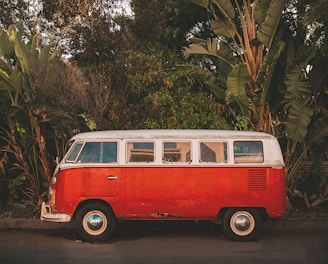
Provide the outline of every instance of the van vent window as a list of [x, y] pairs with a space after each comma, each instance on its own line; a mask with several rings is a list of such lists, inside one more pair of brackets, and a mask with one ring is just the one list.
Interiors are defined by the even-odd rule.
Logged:
[[78, 143], [74, 145], [69, 155], [67, 156], [66, 161], [67, 162], [75, 162], [76, 158], [80, 151], [82, 146], [83, 146], [83, 143]]
[[191, 160], [191, 151], [190, 142], [182, 141], [167, 141], [169, 142], [164, 142], [164, 146], [162, 156], [162, 160], [164, 163], [179, 162], [190, 162]]
[[225, 142], [201, 142], [200, 145], [200, 162], [218, 163], [227, 162], [227, 143]]
[[154, 142], [128, 142], [127, 145], [127, 162], [153, 162], [154, 160]]
[[263, 145], [262, 141], [234, 141], [233, 145], [234, 147], [234, 159], [235, 163], [261, 163], [264, 161], [263, 152]]

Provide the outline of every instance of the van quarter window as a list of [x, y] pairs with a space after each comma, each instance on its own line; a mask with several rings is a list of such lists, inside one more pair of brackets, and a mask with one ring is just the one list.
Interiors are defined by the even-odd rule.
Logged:
[[164, 142], [163, 154], [162, 159], [164, 163], [177, 162], [190, 162], [191, 158], [190, 157], [190, 142], [176, 141], [167, 141], [169, 142]]
[[127, 152], [126, 150], [127, 156], [127, 162], [153, 162], [154, 160], [154, 142], [127, 142]]
[[201, 142], [200, 145], [200, 162], [209, 162], [216, 163], [227, 162], [227, 143], [225, 142]]
[[233, 145], [234, 147], [234, 159], [235, 163], [261, 163], [264, 161], [263, 152], [263, 145], [262, 141], [234, 141]]

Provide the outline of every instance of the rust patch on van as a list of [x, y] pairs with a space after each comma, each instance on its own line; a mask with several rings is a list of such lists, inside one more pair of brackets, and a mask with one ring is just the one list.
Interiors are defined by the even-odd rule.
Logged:
[[151, 215], [152, 217], [162, 219], [172, 218], [176, 219], [178, 218], [182, 218], [182, 215], [175, 214], [177, 215], [166, 213], [156, 212], [152, 212]]

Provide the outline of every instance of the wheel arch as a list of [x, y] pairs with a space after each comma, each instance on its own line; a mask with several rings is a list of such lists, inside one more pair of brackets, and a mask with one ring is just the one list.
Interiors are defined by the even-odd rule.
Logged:
[[111, 211], [115, 218], [116, 219], [117, 219], [114, 211], [113, 210], [112, 206], [107, 202], [101, 199], [86, 199], [88, 200], [84, 200], [79, 203], [75, 211], [74, 210], [73, 218], [76, 219], [76, 216], [80, 209], [84, 207], [86, 205], [92, 203], [97, 203], [102, 204], [108, 207]]
[[218, 213], [215, 220], [215, 223], [220, 224], [221, 224], [224, 216], [226, 212], [230, 209], [245, 209], [245, 210], [249, 209], [253, 209], [257, 210], [262, 221], [264, 221], [268, 219], [268, 214], [265, 208], [263, 207], [248, 207], [238, 206], [234, 206], [232, 207], [222, 207]]

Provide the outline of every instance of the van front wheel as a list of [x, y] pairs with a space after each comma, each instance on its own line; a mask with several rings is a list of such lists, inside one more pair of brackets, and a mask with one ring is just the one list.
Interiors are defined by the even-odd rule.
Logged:
[[260, 226], [261, 219], [257, 210], [252, 209], [231, 208], [233, 209], [228, 209], [224, 215], [223, 220], [223, 230], [227, 237], [235, 241], [250, 241], [256, 239], [258, 235]]
[[115, 226], [115, 218], [110, 208], [104, 204], [98, 203], [89, 203], [84, 206], [77, 212], [76, 225], [77, 231], [79, 235], [83, 241], [92, 242], [99, 242], [104, 241], [109, 239], [114, 230]]

